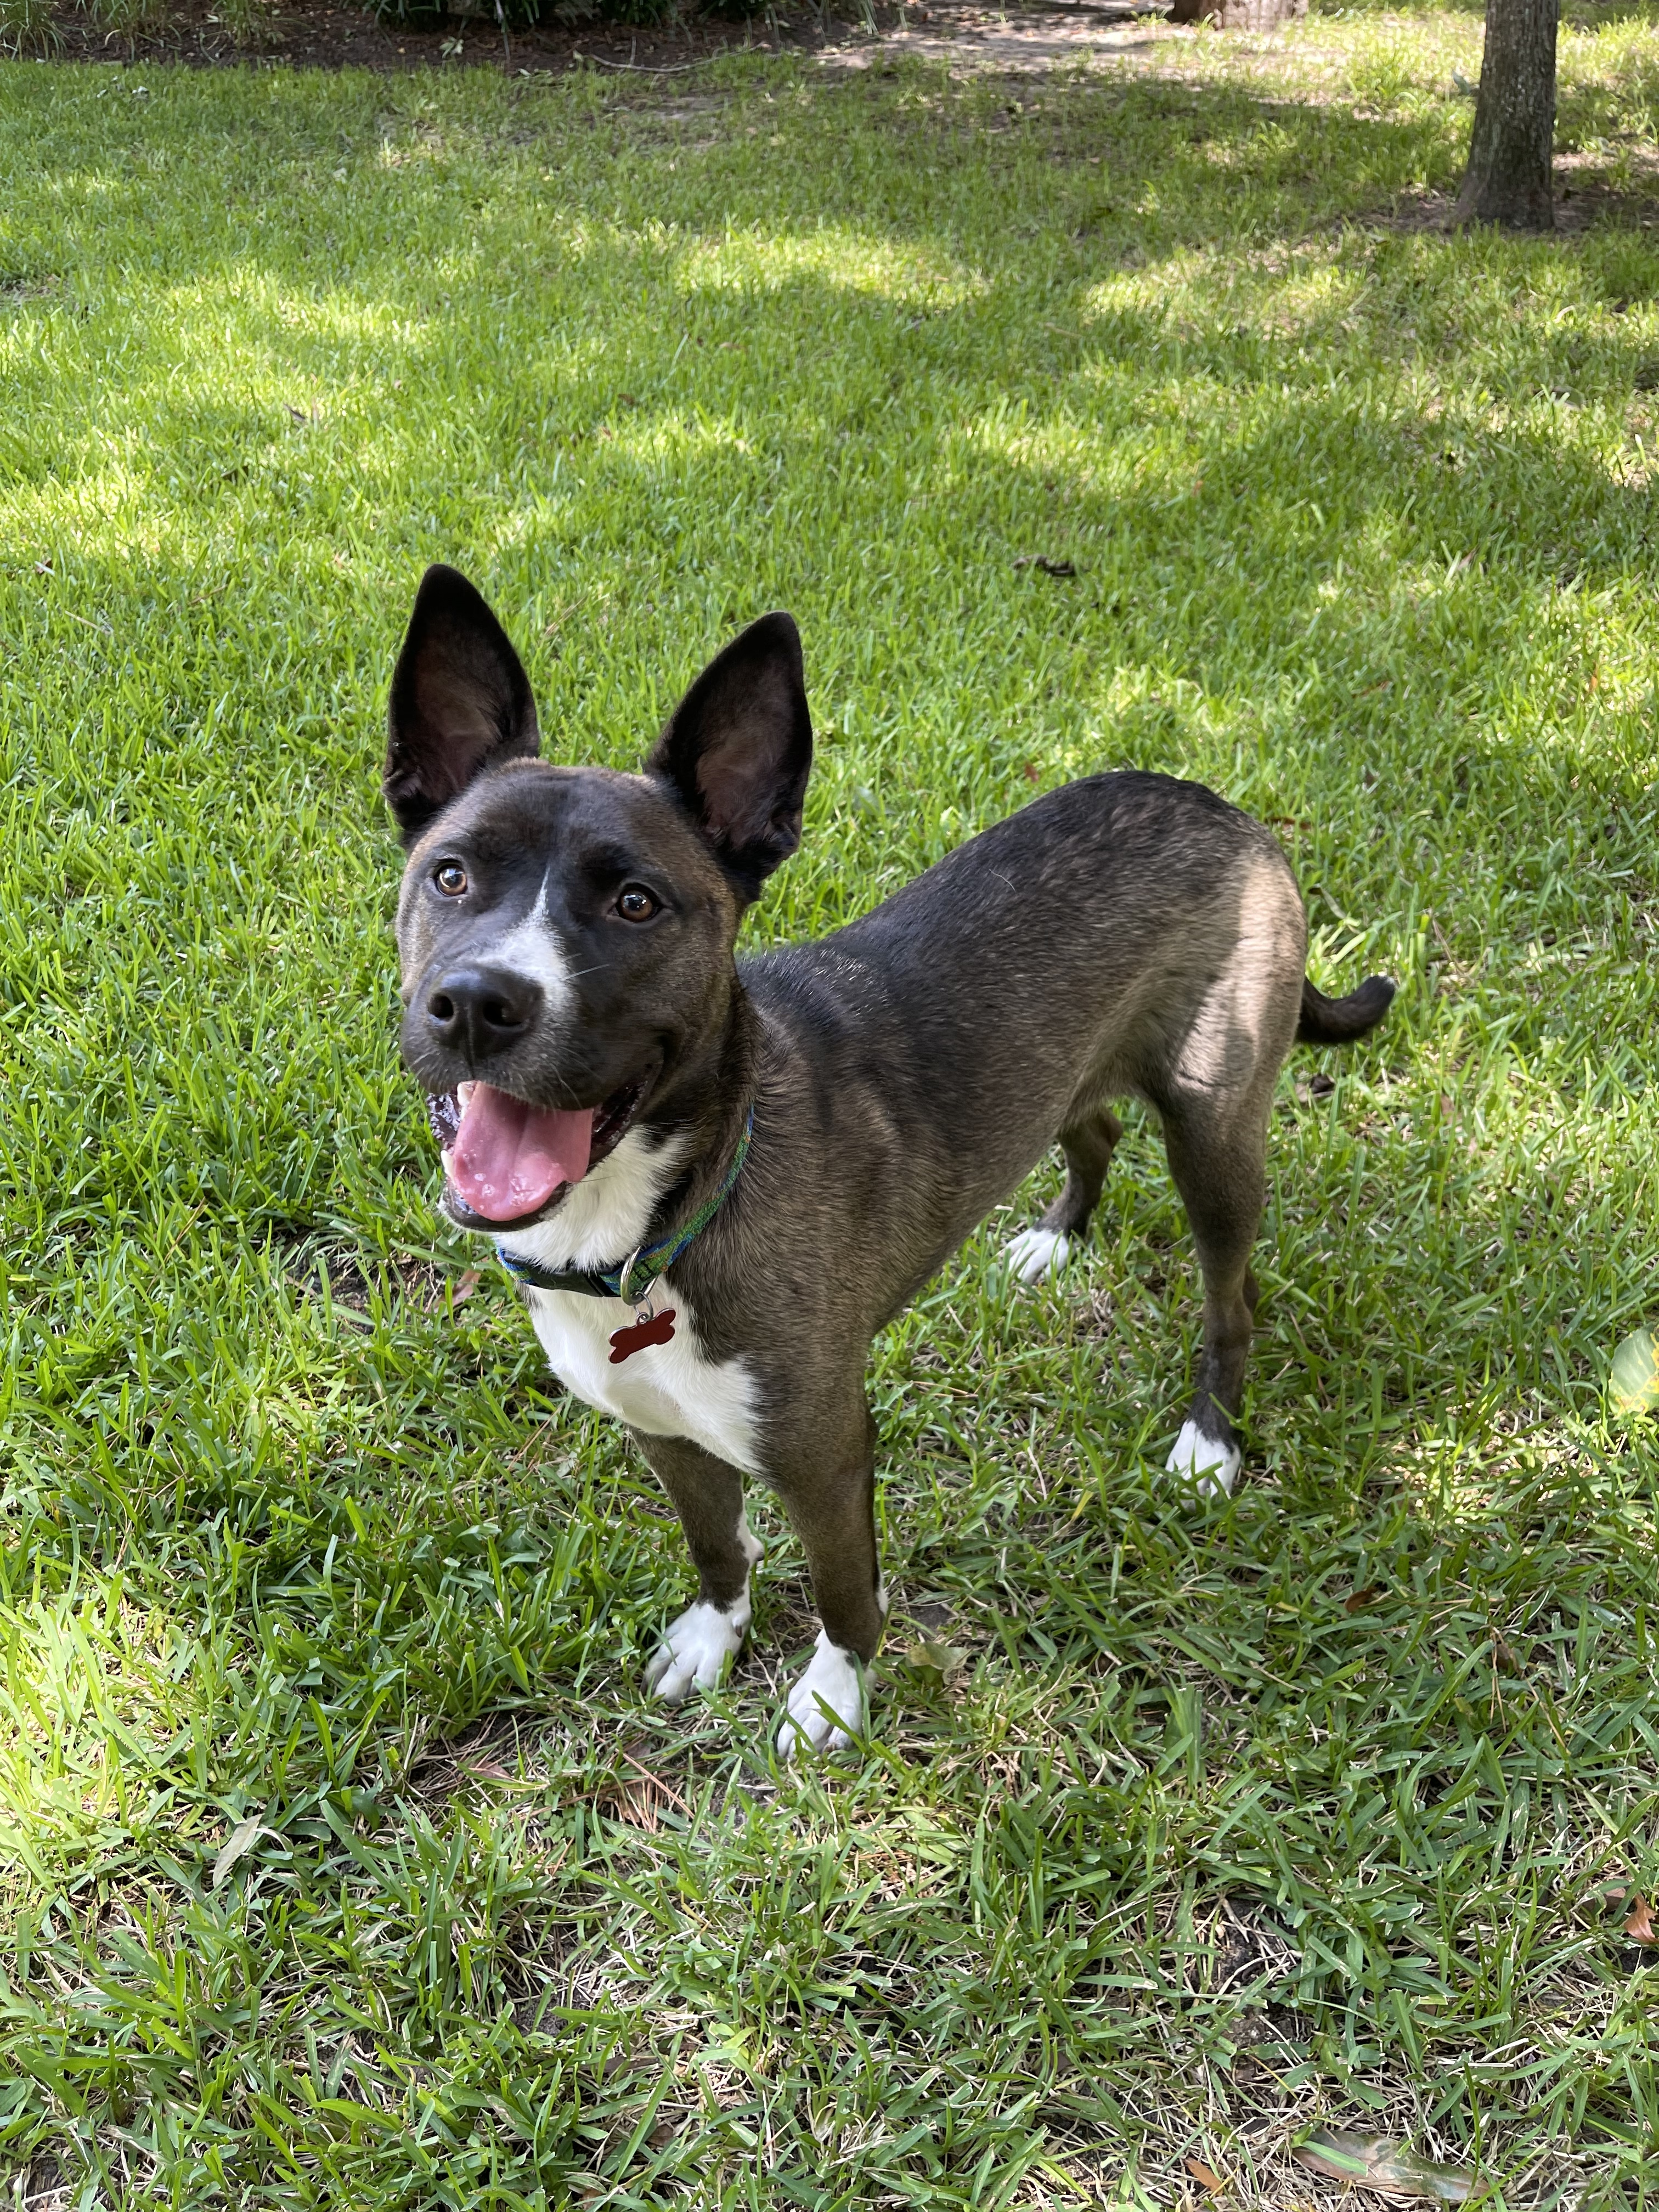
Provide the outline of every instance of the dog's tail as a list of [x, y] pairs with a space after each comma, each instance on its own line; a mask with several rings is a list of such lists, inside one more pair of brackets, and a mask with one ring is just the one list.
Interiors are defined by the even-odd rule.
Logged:
[[1382, 1021], [1395, 994], [1397, 986], [1387, 977], [1373, 975], [1344, 999], [1333, 1000], [1322, 994], [1305, 977], [1302, 988], [1301, 1012], [1297, 1032], [1297, 1042], [1323, 1045], [1344, 1044], [1367, 1035]]

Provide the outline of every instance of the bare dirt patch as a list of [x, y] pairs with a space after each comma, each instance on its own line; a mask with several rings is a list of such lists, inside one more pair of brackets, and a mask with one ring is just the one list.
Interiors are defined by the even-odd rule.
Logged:
[[[1606, 223], [1639, 228], [1659, 228], [1659, 158], [1639, 158], [1626, 163], [1632, 190], [1607, 182], [1600, 157], [1583, 153], [1557, 152], [1554, 157], [1554, 233], [1571, 235]], [[1423, 191], [1405, 197], [1386, 213], [1364, 220], [1364, 228], [1407, 233], [1448, 231], [1454, 227], [1455, 191]]]
[[427, 15], [404, 21], [350, 5], [277, 4], [253, 41], [237, 41], [220, 19], [215, 0], [179, 0], [165, 27], [130, 34], [106, 31], [73, 5], [60, 6], [54, 18], [55, 58], [94, 62], [370, 69], [388, 73], [483, 67], [510, 75], [560, 74], [582, 67], [669, 76], [721, 54], [744, 51], [798, 52], [846, 68], [867, 69], [908, 57], [1025, 74], [1086, 57], [1093, 48], [1117, 52], [1152, 40], [1163, 11], [1162, 0], [1146, 9], [1132, 0], [1062, 0], [1062, 4], [1004, 9], [936, 0], [931, 5], [876, 7], [856, 26], [810, 6], [772, 8], [764, 19], [728, 20], [707, 15], [646, 27], [589, 23], [501, 32], [489, 12]]

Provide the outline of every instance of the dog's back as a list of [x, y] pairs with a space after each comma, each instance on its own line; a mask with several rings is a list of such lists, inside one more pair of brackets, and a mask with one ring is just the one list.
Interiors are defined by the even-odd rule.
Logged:
[[1159, 775], [1123, 771], [1061, 787], [962, 846], [875, 910], [827, 939], [745, 963], [744, 979], [810, 1105], [815, 1183], [841, 1188], [860, 1212], [880, 1194], [890, 1261], [872, 1252], [883, 1310], [892, 1310], [1039, 1161], [1060, 1132], [1116, 1094], [1138, 1093], [1161, 1108], [1188, 1082], [1248, 1088], [1261, 1069], [1269, 1087], [1297, 1028], [1306, 944], [1302, 906], [1287, 864], [1268, 832], [1200, 786]]

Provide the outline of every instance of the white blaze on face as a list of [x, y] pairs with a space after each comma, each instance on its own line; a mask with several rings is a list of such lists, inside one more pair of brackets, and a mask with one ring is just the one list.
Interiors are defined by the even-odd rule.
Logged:
[[540, 988], [548, 1014], [556, 1019], [568, 1016], [574, 1003], [574, 969], [569, 953], [548, 914], [548, 880], [545, 877], [531, 910], [498, 938], [477, 947], [474, 956], [478, 963], [535, 983]]
[[[594, 1111], [535, 1108], [483, 1082], [459, 1086], [462, 1119], [443, 1160], [450, 1182], [471, 1212], [489, 1220], [508, 1221], [537, 1210], [551, 1199], [562, 1183], [573, 1189], [584, 1181], [589, 1163]], [[471, 957], [479, 965], [539, 992], [544, 1018], [555, 1029], [567, 1020], [574, 1003], [573, 963], [547, 912], [549, 876], [544, 878], [531, 910], [496, 938], [472, 948]]]

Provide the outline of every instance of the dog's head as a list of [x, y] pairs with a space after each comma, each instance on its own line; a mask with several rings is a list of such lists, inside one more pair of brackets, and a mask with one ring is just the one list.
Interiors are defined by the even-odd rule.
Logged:
[[732, 998], [733, 945], [740, 916], [768, 875], [798, 847], [812, 747], [798, 631], [789, 615], [774, 612], [746, 629], [696, 678], [636, 775], [542, 763], [535, 704], [522, 665], [495, 617], [465, 577], [440, 565], [423, 577], [392, 684], [384, 792], [410, 848], [397, 919], [405, 1009], [400, 1037], [404, 1060], [427, 1090], [449, 1178], [445, 1204], [459, 1224], [477, 1230], [525, 1227], [544, 1217], [640, 1121], [672, 1120], [677, 1085], [722, 1030]]

